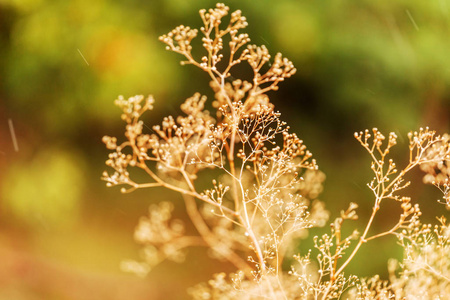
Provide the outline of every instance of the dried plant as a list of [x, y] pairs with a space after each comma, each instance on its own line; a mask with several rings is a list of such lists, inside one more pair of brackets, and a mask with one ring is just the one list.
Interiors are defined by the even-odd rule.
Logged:
[[[306, 254], [293, 254], [294, 241], [305, 236], [310, 227], [326, 225], [329, 217], [323, 203], [317, 199], [322, 187], [324, 176], [301, 139], [291, 132], [270, 101], [267, 92], [278, 90], [278, 84], [297, 72], [292, 63], [280, 54], [271, 57], [266, 47], [251, 45], [248, 35], [241, 32], [248, 24], [238, 9], [225, 21], [230, 9], [222, 3], [212, 9], [199, 11], [203, 24], [201, 31], [204, 54], [197, 58], [192, 52], [191, 42], [200, 32], [182, 25], [159, 38], [169, 50], [184, 56], [183, 64], [194, 65], [209, 75], [214, 98], [208, 111], [207, 97], [196, 93], [181, 105], [182, 116], [169, 116], [146, 132], [142, 115], [153, 108], [154, 98], [139, 96], [128, 98], [119, 97], [115, 103], [122, 111], [122, 119], [126, 122], [125, 141], [118, 143], [116, 138], [105, 136], [103, 140], [111, 152], [106, 164], [115, 170], [112, 174], [104, 172], [103, 178], [109, 186], [122, 185], [122, 192], [130, 192], [136, 189], [162, 187], [182, 194], [188, 217], [197, 231], [196, 235], [187, 235], [182, 221], [172, 219], [173, 203], [163, 202], [151, 206], [148, 216], [141, 219], [135, 233], [135, 240], [143, 246], [142, 262], [124, 261], [123, 269], [144, 275], [164, 260], [182, 261], [189, 246], [206, 246], [213, 257], [225, 260], [236, 267], [235, 274], [217, 274], [209, 281], [192, 288], [189, 292], [194, 299], [339, 299], [345, 297], [353, 299], [443, 299], [450, 294], [449, 241], [450, 230], [443, 216], [436, 227], [420, 223], [420, 207], [402, 193], [410, 184], [404, 176], [416, 166], [426, 172], [424, 181], [438, 187], [443, 193], [443, 204], [450, 206], [449, 185], [450, 136], [440, 136], [426, 128], [409, 134], [409, 162], [400, 170], [390, 156], [391, 148], [396, 145], [397, 136], [391, 132], [387, 138], [378, 130], [355, 133], [355, 137], [371, 156], [374, 178], [368, 185], [374, 197], [372, 214], [361, 232], [355, 229], [348, 237], [343, 234], [344, 223], [357, 219], [357, 203], [351, 203], [330, 225], [330, 233], [314, 237], [314, 248]], [[343, 273], [363, 245], [386, 235], [394, 235], [405, 252], [403, 262], [390, 262], [391, 279], [384, 281], [377, 276], [367, 279]], [[384, 201], [395, 201], [401, 209], [397, 222], [387, 231], [375, 233], [370, 229]], [[236, 65], [248, 65], [252, 75], [247, 80], [234, 70]], [[200, 188], [206, 179], [214, 178], [207, 189]], [[138, 168], [146, 174], [146, 179], [136, 175]]]

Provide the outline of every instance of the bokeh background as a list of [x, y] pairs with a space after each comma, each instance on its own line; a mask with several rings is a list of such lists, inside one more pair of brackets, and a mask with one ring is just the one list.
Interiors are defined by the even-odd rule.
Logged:
[[[148, 205], [169, 198], [181, 204], [177, 195], [154, 189], [122, 195], [117, 188], [107, 189], [100, 178], [108, 152], [100, 141], [103, 134], [122, 136], [123, 126], [119, 111], [112, 103], [118, 95], [153, 94], [156, 99], [155, 109], [147, 118], [148, 125], [158, 123], [164, 115], [177, 113], [180, 102], [197, 91], [211, 96], [205, 76], [193, 67], [182, 67], [176, 54], [167, 52], [157, 38], [179, 24], [199, 26], [198, 9], [214, 7], [215, 2], [207, 0], [114, 0], [0, 0], [0, 300], [60, 299], [65, 300], [107, 299], [185, 299], [186, 288], [206, 279], [225, 267], [192, 251], [185, 264], [164, 263], [144, 279], [121, 272], [119, 266], [122, 259], [138, 258], [139, 247], [134, 243], [132, 234], [139, 217], [146, 214]], [[282, 84], [279, 92], [269, 95], [283, 117], [310, 148], [327, 178], [322, 198], [335, 217], [352, 201], [360, 204], [360, 220], [349, 225], [349, 229], [364, 223], [371, 208], [370, 192], [364, 185], [371, 179], [369, 158], [353, 137], [353, 132], [373, 127], [398, 133], [399, 138], [398, 155], [400, 165], [407, 157], [406, 132], [426, 125], [442, 133], [450, 130], [450, 0], [347, 1], [313, 0], [224, 1], [232, 10], [241, 9], [249, 22], [248, 32], [254, 44], [265, 44], [272, 53], [281, 52], [293, 61], [298, 70], [295, 76]], [[348, 270], [364, 277], [377, 273], [385, 276], [387, 258], [400, 256], [400, 250], [391, 237], [387, 237], [364, 248]], [[432, 219], [436, 210], [445, 215], [447, 211], [434, 202], [439, 196], [433, 188], [422, 186], [419, 172], [410, 176], [419, 185], [407, 190], [423, 207], [427, 218]], [[398, 211], [387, 204], [376, 223], [377, 229], [387, 228]], [[304, 242], [299, 251], [309, 246]], [[182, 218], [182, 209], [176, 212]]]

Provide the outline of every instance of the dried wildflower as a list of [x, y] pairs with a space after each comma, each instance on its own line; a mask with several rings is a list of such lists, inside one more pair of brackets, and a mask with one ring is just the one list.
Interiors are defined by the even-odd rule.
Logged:
[[[122, 118], [126, 123], [125, 142], [119, 144], [116, 137], [104, 137], [108, 149], [113, 150], [106, 164], [116, 171], [111, 175], [105, 172], [103, 179], [107, 181], [109, 186], [124, 185], [123, 192], [129, 192], [139, 188], [160, 186], [180, 192], [185, 198], [187, 211], [203, 242], [208, 246], [215, 257], [228, 260], [245, 273], [248, 279], [259, 279], [282, 274], [281, 266], [287, 249], [293, 237], [304, 235], [304, 231], [318, 223], [323, 224], [328, 215], [318, 200], [314, 202], [314, 217], [310, 217], [309, 206], [319, 193], [322, 180], [306, 170], [317, 170], [317, 165], [301, 139], [291, 132], [270, 103], [266, 92], [277, 89], [278, 83], [295, 73], [295, 69], [290, 61], [277, 54], [272, 62], [267, 47], [248, 45], [250, 40], [247, 34], [239, 32], [248, 25], [240, 11], [232, 12], [227, 26], [224, 21], [229, 12], [229, 7], [219, 3], [214, 9], [199, 11], [204, 25], [200, 30], [206, 55], [197, 60], [192, 54], [191, 42], [200, 33], [195, 29], [181, 25], [159, 39], [167, 45], [167, 49], [181, 54], [186, 58], [184, 62], [198, 67], [210, 75], [212, 88], [215, 94], [214, 106], [217, 112], [211, 113], [205, 109], [206, 97], [196, 94], [180, 106], [184, 114], [176, 118], [169, 116], [163, 119], [161, 125], [155, 125], [149, 133], [144, 133], [144, 124], [141, 118], [144, 112], [152, 109], [153, 99], [140, 96], [128, 98], [119, 97], [116, 103], [123, 111]], [[151, 213], [151, 217], [142, 219], [136, 231], [136, 240], [145, 245], [147, 269], [163, 259], [178, 259], [181, 249], [180, 244], [189, 245], [184, 234], [172, 229], [169, 221]], [[195, 180], [209, 170], [217, 170], [223, 173], [220, 180], [213, 180], [212, 188], [198, 191]], [[233, 67], [246, 61], [253, 70], [254, 76], [250, 81], [239, 79], [229, 80]], [[142, 169], [149, 177], [149, 181], [141, 183], [133, 179], [132, 167]], [[304, 184], [303, 173], [314, 186]], [[228, 34], [230, 42], [225, 46], [224, 39]], [[200, 200], [203, 204], [199, 205], [194, 199]]]
[[[398, 141], [395, 132], [385, 136], [376, 128], [355, 133], [355, 138], [368, 151], [374, 176], [368, 185], [374, 196], [372, 213], [362, 231], [355, 229], [345, 236], [344, 226], [357, 218], [357, 203], [350, 203], [330, 225], [330, 232], [314, 237], [314, 248], [305, 255], [291, 255], [294, 241], [307, 236], [308, 229], [314, 226], [325, 226], [330, 214], [318, 198], [325, 178], [301, 139], [283, 122], [266, 92], [278, 90], [278, 84], [296, 73], [293, 63], [278, 53], [273, 58], [265, 46], [250, 45], [248, 34], [240, 32], [248, 25], [240, 10], [231, 13], [225, 4], [217, 4], [215, 8], [199, 11], [204, 25], [199, 30], [181, 25], [160, 38], [168, 50], [181, 54], [185, 59], [182, 63], [196, 66], [209, 75], [214, 96], [211, 112], [206, 109], [206, 97], [196, 93], [181, 105], [182, 116], [166, 116], [160, 124], [147, 129], [142, 118], [144, 113], [153, 109], [154, 100], [151, 96], [120, 97], [114, 102], [122, 111], [122, 118], [125, 123], [125, 141], [106, 136], [102, 140], [111, 152], [105, 164], [113, 169], [112, 175], [105, 171], [102, 178], [111, 186], [122, 185], [122, 192], [130, 192], [139, 188], [163, 187], [181, 193], [185, 204], [187, 216], [197, 231], [197, 235], [186, 235], [182, 221], [172, 219], [173, 205], [165, 201], [151, 206], [147, 217], [142, 217], [135, 231], [135, 240], [143, 246], [142, 262], [124, 261], [122, 269], [144, 275], [164, 260], [182, 261], [189, 246], [206, 246], [212, 257], [227, 261], [236, 267], [236, 273], [228, 276], [223, 273], [214, 275], [212, 279], [191, 289], [190, 293], [194, 299], [353, 299], [443, 299], [450, 293], [449, 241], [450, 230], [443, 216], [436, 226], [422, 224], [420, 206], [403, 192], [411, 184], [404, 176], [417, 166], [425, 172], [424, 182], [437, 186], [443, 193], [444, 203], [450, 207], [450, 136], [440, 136], [427, 128], [409, 134], [409, 159], [405, 167], [399, 167], [389, 154]], [[405, 254], [401, 263], [389, 263], [390, 281], [382, 280], [376, 275], [368, 279], [346, 274], [345, 270], [364, 244], [386, 235], [396, 237]], [[398, 219], [390, 229], [383, 232], [372, 232], [372, 225], [385, 201], [397, 203], [400, 209]], [[240, 78], [234, 67], [243, 63], [248, 64], [254, 73], [251, 79]], [[198, 58], [193, 56], [191, 42], [200, 34], [204, 53]], [[149, 177], [140, 182], [134, 174], [138, 168]], [[209, 177], [211, 184], [206, 188], [200, 188], [199, 180]]]

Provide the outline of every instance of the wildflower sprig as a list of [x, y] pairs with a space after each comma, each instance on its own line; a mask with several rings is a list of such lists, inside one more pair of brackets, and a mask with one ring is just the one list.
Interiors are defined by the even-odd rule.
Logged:
[[[203, 47], [207, 53], [198, 60], [193, 56], [191, 42], [197, 36], [198, 31], [189, 27], [179, 26], [169, 33], [160, 37], [160, 40], [166, 44], [167, 49], [183, 55], [186, 59], [182, 64], [191, 64], [197, 66], [210, 75], [213, 85], [220, 90], [223, 95], [216, 100], [221, 101], [225, 100], [228, 105], [232, 103], [234, 93], [229, 89], [230, 85], [226, 85], [226, 80], [231, 78], [231, 71], [233, 67], [245, 61], [249, 64], [253, 71], [252, 83], [238, 79], [232, 81], [232, 86], [239, 86], [243, 83], [244, 87], [238, 91], [249, 94], [243, 102], [246, 106], [251, 107], [261, 101], [261, 96], [271, 90], [277, 90], [279, 82], [292, 76], [296, 71], [291, 61], [285, 58], [279, 53], [275, 55], [274, 60], [264, 72], [264, 67], [268, 65], [271, 58], [268, 49], [264, 46], [249, 45], [250, 39], [247, 33], [240, 33], [240, 30], [249, 26], [246, 19], [239, 10], [232, 12], [227, 26], [223, 26], [224, 18], [229, 14], [229, 8], [223, 4], [218, 4], [215, 8], [207, 10], [199, 10], [204, 26], [201, 28]], [[224, 38], [228, 34], [229, 40], [227, 51], [228, 61], [224, 62]]]
[[[359, 142], [368, 152], [372, 159], [371, 168], [374, 174], [374, 177], [368, 186], [373, 192], [375, 198], [371, 215], [362, 234], [361, 235], [358, 242], [353, 250], [339, 268], [332, 268], [331, 272], [336, 276], [340, 275], [356, 254], [361, 246], [368, 241], [390, 234], [398, 236], [402, 236], [401, 231], [410, 228], [418, 228], [421, 224], [419, 220], [422, 213], [418, 204], [411, 204], [411, 198], [406, 196], [400, 195], [399, 192], [412, 184], [404, 179], [405, 175], [414, 168], [419, 166], [425, 171], [434, 170], [436, 166], [441, 166], [450, 161], [449, 139], [446, 135], [440, 136], [427, 128], [414, 132], [408, 133], [409, 143], [409, 161], [407, 165], [399, 171], [395, 162], [389, 156], [392, 147], [397, 144], [397, 135], [391, 131], [386, 144], [385, 142], [386, 138], [377, 128], [373, 128], [372, 133], [368, 130], [364, 132], [355, 133], [355, 137]], [[400, 207], [402, 211], [396, 224], [389, 230], [369, 236], [370, 229], [383, 201], [389, 199], [394, 200], [400, 203]], [[331, 276], [330, 286], [332, 286], [334, 278]]]
[[[301, 139], [289, 131], [289, 127], [282, 121], [265, 93], [277, 89], [277, 84], [296, 72], [291, 62], [277, 54], [272, 62], [267, 48], [250, 45], [248, 35], [238, 31], [248, 26], [240, 11], [232, 12], [227, 26], [223, 23], [230, 9], [221, 3], [213, 9], [199, 12], [204, 25], [201, 29], [203, 46], [207, 53], [199, 62], [193, 57], [191, 42], [197, 35], [199, 31], [181, 25], [160, 39], [167, 45], [167, 49], [183, 55], [186, 59], [185, 63], [195, 65], [210, 75], [215, 98], [214, 102], [215, 112], [211, 113], [205, 108], [206, 97], [196, 93], [181, 105], [183, 115], [176, 117], [166, 116], [160, 125], [154, 125], [149, 131], [142, 118], [143, 113], [153, 108], [153, 98], [138, 96], [127, 99], [121, 97], [115, 102], [123, 111], [122, 118], [126, 123], [125, 141], [119, 144], [116, 137], [105, 137], [104, 141], [112, 152], [106, 164], [114, 169], [113, 175], [105, 172], [103, 178], [109, 186], [123, 185], [123, 193], [146, 187], [163, 187], [182, 193], [187, 213], [204, 244], [211, 249], [213, 255], [229, 261], [245, 274], [246, 280], [257, 279], [258, 284], [271, 284], [270, 290], [274, 295], [283, 290], [282, 281], [273, 281], [270, 276], [283, 276], [282, 264], [292, 238], [303, 235], [305, 230], [318, 224], [324, 224], [328, 215], [318, 200], [313, 203], [314, 211], [310, 213], [309, 208], [315, 197], [305, 185], [303, 175], [310, 179], [316, 175], [321, 176], [315, 161]], [[150, 269], [156, 262], [173, 258], [172, 251], [182, 258], [180, 251], [191, 244], [203, 244], [192, 237], [188, 238], [169, 228], [157, 232], [166, 232], [169, 239], [157, 239], [158, 235], [150, 230], [149, 223], [158, 228], [164, 225], [170, 227], [171, 221], [158, 222], [152, 213], [152, 218], [142, 219], [137, 230], [138, 242], [145, 244], [144, 259], [152, 261], [140, 266], [140, 270]], [[233, 66], [247, 61], [253, 72], [253, 80], [246, 81], [237, 77], [231, 82], [224, 80], [231, 76]], [[197, 179], [205, 175], [220, 176], [212, 181], [213, 188], [202, 190], [197, 187]], [[132, 172], [132, 168], [143, 170], [150, 179], [146, 182], [138, 182]], [[224, 40], [227, 35], [230, 42], [224, 46]], [[151, 234], [151, 238], [143, 238], [143, 233]], [[223, 59], [225, 50], [229, 56], [228, 60]], [[319, 186], [322, 180], [315, 180]], [[148, 255], [154, 252], [153, 259]]]

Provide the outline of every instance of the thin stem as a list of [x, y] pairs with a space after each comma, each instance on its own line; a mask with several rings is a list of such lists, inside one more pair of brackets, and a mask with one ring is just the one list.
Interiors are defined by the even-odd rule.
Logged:
[[226, 207], [224, 207], [218, 203], [213, 201], [209, 199], [205, 196], [197, 193], [196, 191], [188, 190], [179, 187], [168, 183], [164, 181], [159, 177], [146, 165], [144, 161], [140, 160], [142, 161], [138, 164], [138, 168], [139, 167], [145, 171], [153, 179], [161, 186], [174, 191], [178, 192], [183, 195], [188, 195], [220, 208], [231, 215], [236, 216], [238, 213]]
[[238, 269], [243, 271], [245, 275], [248, 279], [252, 279], [252, 268], [248, 264], [248, 263], [229, 248], [217, 247], [219, 241], [211, 231], [205, 222], [202, 216], [198, 210], [198, 208], [194, 198], [187, 195], [182, 195], [185, 202], [187, 212], [190, 219], [199, 233], [208, 245], [212, 249], [218, 252]]

